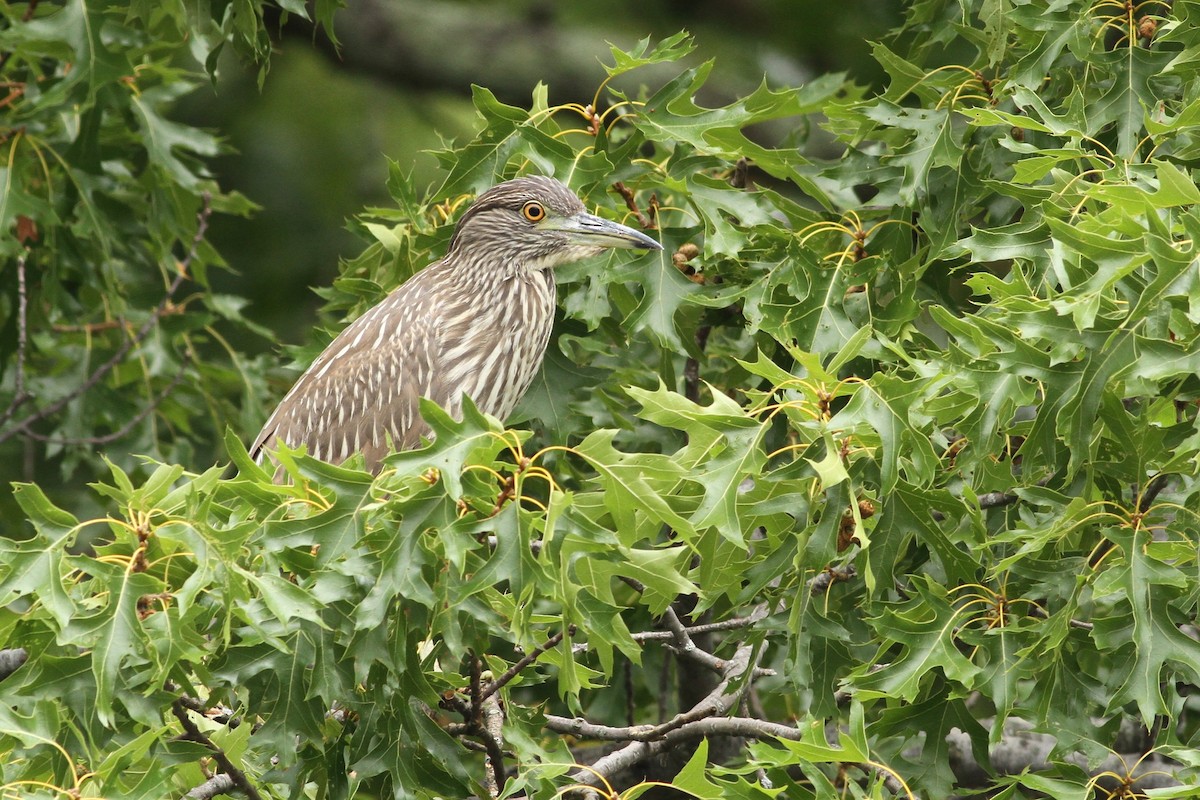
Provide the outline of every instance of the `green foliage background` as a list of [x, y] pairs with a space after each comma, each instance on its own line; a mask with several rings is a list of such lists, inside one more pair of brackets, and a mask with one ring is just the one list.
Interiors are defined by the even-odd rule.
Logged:
[[[716, 766], [702, 746], [674, 782], [699, 797], [949, 796], [958, 779], [947, 734], [962, 730], [983, 766], [1014, 718], [1057, 738], [1050, 764], [1041, 772], [988, 778], [993, 797], [1089, 797], [1088, 766], [1117, 750], [1122, 724], [1134, 720], [1183, 785], [1157, 796], [1192, 796], [1200, 643], [1196, 642], [1200, 287], [1197, 272], [1198, 4], [1122, 5], [914, 3], [901, 29], [873, 50], [888, 83], [875, 94], [838, 75], [758, 90], [716, 108], [696, 104], [714, 64], [683, 68], [666, 84], [552, 107], [543, 86], [520, 108], [476, 87], [477, 134], [436, 154], [445, 179], [428, 192], [394, 164], [388, 186], [395, 205], [366, 212], [356, 224], [370, 242], [323, 294], [329, 313], [352, 318], [442, 252], [453, 221], [473, 195], [502, 178], [533, 170], [566, 179], [593, 209], [637, 219], [610, 187], [620, 180], [667, 247], [664, 255], [563, 269], [562, 316], [542, 380], [520, 408], [521, 432], [469, 411], [461, 422], [427, 406], [437, 441], [393, 458], [379, 477], [285, 453], [292, 484], [280, 487], [247, 458], [236, 433], [223, 438], [238, 475], [193, 464], [194, 440], [253, 429], [269, 395], [264, 364], [223, 346], [222, 326], [250, 327], [236, 299], [208, 291], [207, 271], [222, 262], [196, 230], [209, 213], [245, 213], [248, 201], [220, 193], [203, 172], [217, 141], [169, 119], [170, 104], [193, 80], [166, 57], [187, 46], [206, 61], [226, 43], [262, 57], [267, 46], [258, 4], [209, 18], [185, 3], [103, 10], [75, 1], [20, 22], [25, 6], [6, 7], [5, 74], [25, 87], [3, 126], [4, 435], [94, 469], [93, 438], [120, 429], [165, 463], [110, 464], [92, 489], [100, 514], [58, 506], [35, 484], [18, 485], [15, 497], [31, 526], [0, 541], [0, 643], [29, 651], [29, 661], [0, 685], [0, 785], [25, 796], [167, 797], [203, 783], [204, 746], [186, 741], [173, 705], [182, 693], [254, 724], [193, 720], [266, 796], [482, 796], [483, 764], [433, 711], [447, 694], [471, 694], [474, 657], [496, 676], [558, 632], [567, 634], [503, 688], [513, 790], [549, 797], [574, 781], [564, 737], [546, 733], [548, 714], [615, 725], [653, 722], [665, 648], [644, 635], [686, 598], [691, 619], [740, 620], [711, 646], [728, 663], [749, 652], [760, 667], [750, 718], [787, 725]], [[683, 34], [611, 53], [610, 77], [685, 58], [693, 46]], [[633, 663], [633, 719], [622, 719], [625, 664]], [[819, 129], [843, 147], [833, 160], [813, 150]], [[581, 106], [609, 109], [597, 124]]]

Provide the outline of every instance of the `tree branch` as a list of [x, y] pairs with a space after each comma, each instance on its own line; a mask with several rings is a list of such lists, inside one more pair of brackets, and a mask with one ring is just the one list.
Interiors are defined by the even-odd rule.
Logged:
[[1137, 501], [1137, 512], [1145, 514], [1153, 504], [1157, 497], [1166, 486], [1169, 479], [1169, 473], [1158, 473], [1148, 482]]
[[17, 648], [13, 649], [6, 649], [0, 650], [0, 681], [5, 679], [19, 668], [27, 661], [28, 655], [27, 651], [23, 648]]
[[[243, 772], [235, 766], [222, 749], [216, 746], [195, 724], [189, 716], [189, 711], [183, 696], [174, 700], [172, 704], [172, 712], [184, 728], [183, 739], [197, 743], [210, 750], [214, 759], [236, 788], [243, 792], [251, 800], [262, 800], [261, 795]], [[202, 787], [197, 787], [191, 791], [196, 791]]]
[[[678, 731], [693, 731], [692, 725], [700, 721], [711, 722], [725, 714], [736, 705], [750, 684], [747, 672], [752, 671], [754, 647], [748, 644], [742, 644], [732, 658], [726, 661], [721, 682], [702, 700], [690, 709], [661, 724], [614, 728], [594, 724], [582, 719], [571, 719], [548, 714], [546, 724], [551, 730], [590, 737], [632, 741], [623, 748], [607, 755], [592, 764], [590, 770], [579, 770], [571, 775], [571, 780], [588, 785], [596, 785], [609, 776], [662, 750], [671, 743], [686, 736]], [[741, 686], [735, 686], [743, 678], [748, 678]]]
[[187, 369], [190, 364], [190, 358], [185, 358], [184, 362], [175, 376], [149, 403], [117, 430], [104, 435], [87, 437], [57, 437], [44, 435], [26, 429], [25, 435], [37, 441], [59, 444], [78, 445], [88, 444], [93, 445], [105, 445], [122, 439], [138, 424], [156, 410], [166, 398], [182, 381], [187, 373]]
[[190, 790], [185, 796], [188, 800], [210, 800], [217, 795], [229, 793], [236, 787], [232, 777], [222, 772]]
[[485, 750], [485, 786], [491, 798], [498, 798], [505, 784], [505, 773], [503, 761], [502, 740], [502, 728], [504, 716], [497, 695], [493, 694], [484, 698], [481, 703], [482, 723], [480, 734]]
[[486, 700], [515, 677], [528, 666], [538, 659], [541, 655], [557, 646], [566, 635], [573, 635], [576, 627], [572, 625], [565, 631], [561, 631], [551, 636], [534, 650], [528, 653], [514, 664], [497, 678], [486, 685], [482, 692], [482, 700]]

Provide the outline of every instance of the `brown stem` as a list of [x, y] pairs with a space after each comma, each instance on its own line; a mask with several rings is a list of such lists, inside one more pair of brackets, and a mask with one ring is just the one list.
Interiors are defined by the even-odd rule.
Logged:
[[213, 758], [224, 773], [228, 775], [234, 786], [245, 794], [251, 800], [262, 800], [261, 795], [243, 772], [233, 764], [223, 750], [215, 745], [195, 724], [189, 716], [189, 712], [184, 700], [181, 696], [172, 703], [172, 711], [174, 715], [180, 722], [184, 729], [183, 739], [199, 744], [210, 750]]
[[[699, 363], [697, 358], [689, 356], [686, 360], [683, 373], [685, 384], [685, 397], [694, 403], [699, 403], [700, 386]], [[712, 326], [704, 325], [697, 328], [695, 334], [695, 341], [699, 351], [703, 354]]]
[[613, 184], [613, 188], [623, 199], [628, 209], [636, 216], [638, 223], [643, 229], [652, 230], [655, 226], [654, 221], [642, 211], [640, 207], [637, 203], [632, 190], [627, 187], [623, 182], [618, 181]]

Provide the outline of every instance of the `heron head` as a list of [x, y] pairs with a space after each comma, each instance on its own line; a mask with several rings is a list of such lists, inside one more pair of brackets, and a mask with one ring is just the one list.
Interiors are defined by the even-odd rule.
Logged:
[[492, 188], [482, 194], [460, 220], [450, 244], [450, 254], [468, 258], [478, 266], [493, 258], [508, 268], [518, 264], [525, 269], [548, 269], [597, 254], [610, 248], [661, 250], [662, 246], [644, 233], [587, 212], [582, 202], [569, 188], [556, 179], [540, 176], [529, 176], [508, 181]]

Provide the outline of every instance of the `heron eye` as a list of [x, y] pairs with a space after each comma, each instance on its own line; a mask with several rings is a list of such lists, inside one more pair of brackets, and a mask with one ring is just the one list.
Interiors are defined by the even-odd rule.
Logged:
[[546, 212], [543, 206], [539, 203], [535, 201], [531, 201], [524, 204], [522, 208], [522, 214], [528, 221], [536, 223], [541, 221], [546, 217]]

